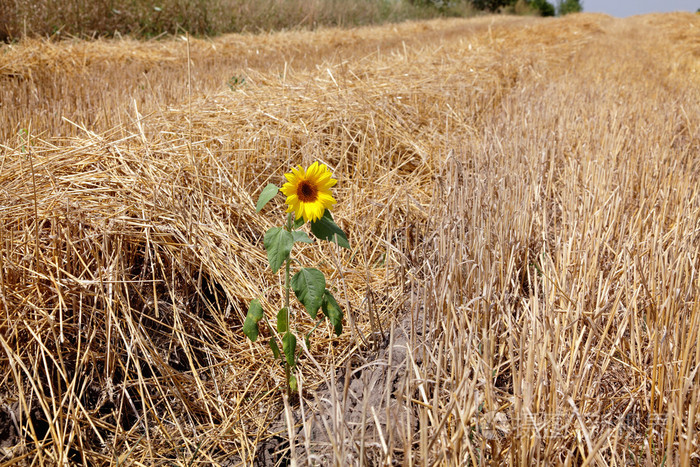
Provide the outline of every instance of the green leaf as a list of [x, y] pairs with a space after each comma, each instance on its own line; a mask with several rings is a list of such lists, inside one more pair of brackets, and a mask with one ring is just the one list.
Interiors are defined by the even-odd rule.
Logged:
[[259, 333], [258, 322], [263, 318], [263, 310], [260, 302], [257, 298], [251, 301], [243, 326], [243, 332], [252, 342], [256, 341]]
[[342, 333], [342, 327], [343, 314], [342, 310], [333, 296], [330, 291], [326, 289], [324, 293], [322, 308], [323, 312], [330, 321], [334, 328], [337, 337]]
[[292, 234], [295, 242], [312, 243], [313, 243], [313, 241], [305, 232], [299, 231], [293, 231]]
[[293, 224], [293, 228], [296, 229], [297, 229], [303, 225], [304, 225], [305, 222], [303, 217], [298, 218], [300, 219], [295, 219]]
[[287, 363], [291, 367], [295, 366], [296, 338], [291, 332], [287, 332], [282, 338], [283, 348]]
[[325, 278], [323, 274], [320, 270], [313, 268], [303, 268], [292, 277], [291, 284], [297, 298], [305, 307], [314, 320], [322, 303], [325, 289]]
[[273, 336], [269, 341], [270, 348], [271, 348], [275, 359], [279, 359], [281, 356], [280, 350], [276, 341], [275, 337]]
[[289, 379], [288, 381], [291, 391], [297, 391], [298, 384], [297, 386], [297, 380], [295, 376], [291, 371], [289, 374]]
[[321, 240], [327, 240], [335, 243], [344, 248], [350, 249], [350, 247], [347, 236], [333, 220], [330, 210], [326, 209], [323, 216], [319, 219], [311, 223], [311, 230], [312, 234]]
[[270, 183], [263, 189], [258, 199], [256, 206], [256, 212], [260, 212], [264, 207], [278, 192], [279, 188], [273, 184]]
[[282, 308], [277, 315], [277, 331], [281, 334], [287, 332], [288, 328], [288, 314], [286, 308]]
[[272, 271], [276, 273], [289, 256], [293, 246], [294, 240], [292, 234], [286, 230], [280, 227], [275, 227], [268, 230], [264, 237], [264, 244]]

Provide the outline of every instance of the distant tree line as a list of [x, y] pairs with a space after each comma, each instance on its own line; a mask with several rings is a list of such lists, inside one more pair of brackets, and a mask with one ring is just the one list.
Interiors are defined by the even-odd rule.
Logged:
[[517, 3], [524, 3], [542, 16], [555, 16], [555, 14], [562, 15], [583, 11], [583, 7], [580, 0], [557, 0], [556, 9], [553, 4], [546, 0], [471, 0], [474, 7], [481, 10], [495, 12], [503, 9], [514, 8]]

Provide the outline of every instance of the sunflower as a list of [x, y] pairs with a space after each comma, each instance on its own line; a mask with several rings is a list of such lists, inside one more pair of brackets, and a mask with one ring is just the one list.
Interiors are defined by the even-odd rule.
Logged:
[[291, 173], [285, 173], [287, 181], [281, 188], [281, 192], [286, 196], [287, 212], [295, 212], [295, 219], [303, 218], [305, 222], [314, 221], [322, 217], [326, 209], [330, 209], [337, 202], [332, 196], [330, 190], [337, 182], [325, 165], [314, 162], [308, 169], [303, 170], [301, 166], [292, 169]]

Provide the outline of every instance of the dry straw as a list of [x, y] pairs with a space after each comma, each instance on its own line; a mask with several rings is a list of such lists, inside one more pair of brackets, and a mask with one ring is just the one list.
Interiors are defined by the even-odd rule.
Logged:
[[[555, 20], [498, 18], [441, 21], [349, 31], [331, 30], [193, 41], [190, 92], [184, 42], [26, 42], [2, 48], [1, 224], [0, 422], [2, 462], [161, 465], [280, 463], [429, 465], [506, 464], [698, 464], [700, 286], [700, 88], [696, 15], [672, 14], [615, 19], [600, 15], [577, 15]], [[256, 190], [294, 166], [317, 160], [328, 165], [338, 180], [336, 219], [351, 240], [353, 250], [302, 248], [299, 261], [320, 267], [341, 292], [349, 325], [338, 341], [327, 326], [301, 360], [300, 398], [280, 404], [284, 373], [261, 363], [269, 352], [242, 339], [241, 328], [248, 301], [262, 297], [266, 311], [281, 304], [281, 279], [266, 269], [261, 237], [277, 216], [255, 215]]]

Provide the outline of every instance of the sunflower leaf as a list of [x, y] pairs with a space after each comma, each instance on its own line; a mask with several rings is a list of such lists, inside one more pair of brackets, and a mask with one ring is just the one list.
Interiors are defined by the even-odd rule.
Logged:
[[303, 217], [297, 218], [299, 219], [294, 220], [293, 227], [295, 229], [297, 229], [303, 225], [304, 225], [305, 221]]
[[325, 288], [325, 278], [323, 274], [320, 270], [313, 268], [303, 268], [292, 277], [291, 284], [297, 298], [305, 307], [313, 319], [315, 319], [318, 311], [322, 304]]
[[275, 227], [268, 230], [264, 237], [264, 244], [272, 271], [276, 273], [290, 254], [294, 243], [294, 239], [292, 234], [286, 230], [280, 227]]
[[288, 328], [288, 318], [287, 307], [280, 309], [277, 315], [277, 331], [281, 334], [287, 332]]
[[278, 187], [270, 183], [263, 189], [258, 199], [256, 206], [256, 212], [260, 212], [269, 201], [278, 193], [279, 189]]
[[297, 390], [298, 385], [297, 384], [297, 380], [294, 374], [290, 372], [289, 375], [288, 381], [289, 387], [291, 391], [296, 392]]
[[273, 355], [275, 359], [279, 359], [281, 357], [281, 353], [278, 345], [274, 336], [269, 340], [270, 349], [271, 347], [273, 354]]
[[326, 240], [331, 241], [346, 249], [351, 249], [346, 235], [334, 221], [330, 212], [327, 208], [323, 216], [319, 219], [311, 223], [311, 231], [314, 236], [321, 240]]
[[283, 347], [283, 351], [285, 355], [287, 363], [290, 367], [294, 367], [295, 361], [296, 341], [296, 337], [291, 332], [287, 332], [282, 339]]
[[293, 231], [292, 234], [295, 242], [312, 243], [313, 243], [313, 241], [305, 232], [299, 231]]
[[243, 332], [252, 342], [256, 341], [259, 334], [258, 322], [263, 318], [263, 310], [260, 302], [257, 298], [251, 301], [243, 326]]
[[330, 321], [334, 328], [337, 337], [341, 335], [343, 326], [342, 327], [343, 314], [342, 310], [333, 296], [330, 291], [326, 289], [324, 293], [322, 307], [323, 312]]

